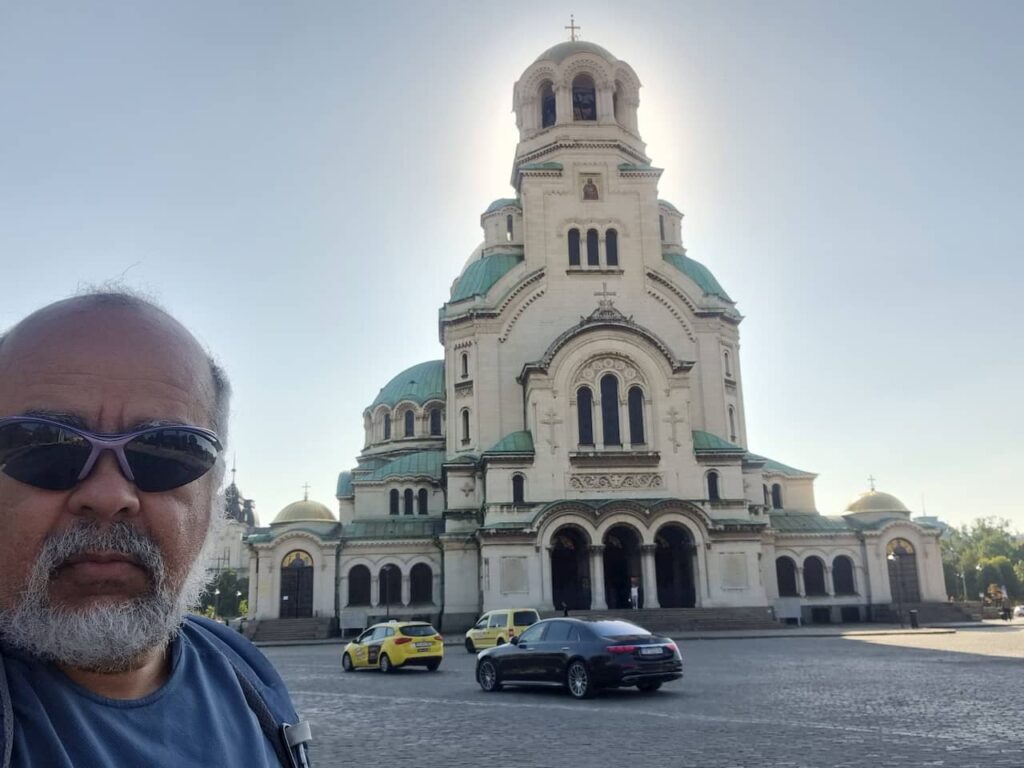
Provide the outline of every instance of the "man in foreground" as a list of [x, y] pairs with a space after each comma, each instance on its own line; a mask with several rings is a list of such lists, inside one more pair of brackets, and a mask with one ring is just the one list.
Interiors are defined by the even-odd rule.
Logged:
[[298, 721], [282, 681], [263, 656], [239, 636], [213, 623], [185, 616], [204, 586], [204, 545], [213, 539], [221, 517], [214, 504], [222, 474], [229, 390], [226, 378], [185, 328], [157, 307], [134, 297], [114, 293], [89, 295], [51, 304], [26, 318], [0, 340], [0, 766], [259, 766], [304, 765], [308, 729], [285, 726]]

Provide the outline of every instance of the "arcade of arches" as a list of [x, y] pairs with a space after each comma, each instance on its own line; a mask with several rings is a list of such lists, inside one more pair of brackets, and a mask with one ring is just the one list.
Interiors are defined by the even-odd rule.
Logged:
[[598, 545], [591, 544], [592, 537], [578, 525], [570, 524], [559, 527], [552, 536], [549, 547], [552, 608], [557, 610], [630, 609], [635, 599], [637, 608], [696, 607], [698, 597], [694, 538], [684, 524], [670, 522], [659, 527], [655, 534], [655, 545], [643, 544], [640, 532], [629, 523], [619, 523], [607, 529]]

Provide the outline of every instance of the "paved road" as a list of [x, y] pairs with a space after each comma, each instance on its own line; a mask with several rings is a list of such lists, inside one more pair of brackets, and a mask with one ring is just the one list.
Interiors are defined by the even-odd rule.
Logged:
[[409, 670], [386, 676], [376, 672], [341, 673], [337, 646], [280, 647], [263, 649], [280, 668], [302, 713], [315, 724], [317, 767], [385, 765], [412, 768], [503, 766], [557, 768], [643, 765], [670, 768], [881, 768], [891, 766], [1024, 767], [1024, 628], [1012, 627], [913, 638], [801, 638], [698, 641], [681, 643], [687, 677], [648, 696], [633, 689], [607, 692], [583, 703], [558, 690], [538, 688], [484, 694], [473, 681], [473, 657], [452, 646], [439, 672]]

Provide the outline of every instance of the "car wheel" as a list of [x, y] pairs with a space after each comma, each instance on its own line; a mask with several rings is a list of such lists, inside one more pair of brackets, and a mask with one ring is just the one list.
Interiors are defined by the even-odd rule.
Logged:
[[385, 673], [389, 673], [393, 672], [395, 668], [387, 654], [381, 654], [379, 661], [379, 670]]
[[653, 692], [659, 690], [662, 684], [660, 681], [642, 681], [637, 684], [638, 690], [642, 692]]
[[478, 683], [485, 692], [492, 692], [499, 691], [502, 687], [495, 664], [488, 659], [480, 663], [477, 673]]
[[593, 693], [593, 684], [586, 665], [581, 660], [575, 660], [568, 666], [566, 683], [569, 692], [574, 698], [581, 699], [590, 697]]
[[349, 653], [343, 654], [342, 663], [343, 671], [347, 672], [351, 672], [355, 669], [351, 658]]
[[466, 651], [471, 654], [476, 654], [476, 649], [472, 639], [466, 637], [465, 643]]
[[426, 664], [426, 669], [431, 672], [437, 671], [440, 665], [440, 661], [431, 661]]

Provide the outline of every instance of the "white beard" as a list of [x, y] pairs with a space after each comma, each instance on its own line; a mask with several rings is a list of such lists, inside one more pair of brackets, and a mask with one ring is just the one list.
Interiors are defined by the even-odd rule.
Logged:
[[[27, 581], [14, 606], [0, 609], [0, 634], [6, 642], [40, 659], [83, 670], [104, 673], [123, 672], [138, 668], [152, 650], [165, 647], [176, 635], [187, 612], [196, 605], [208, 579], [205, 566], [208, 552], [223, 524], [222, 515], [212, 514], [202, 550], [177, 589], [170, 583], [163, 556], [156, 544], [127, 523], [121, 522], [102, 528], [91, 522], [82, 522], [66, 531], [46, 539]], [[57, 568], [73, 555], [89, 551], [111, 551], [133, 556], [148, 573], [151, 588], [147, 593], [124, 601], [100, 603], [79, 609], [54, 606], [49, 598], [50, 582]]]

